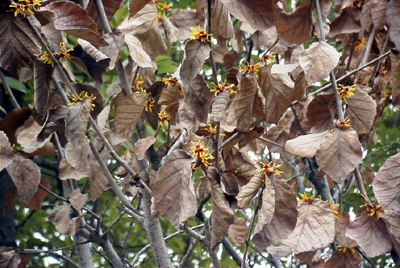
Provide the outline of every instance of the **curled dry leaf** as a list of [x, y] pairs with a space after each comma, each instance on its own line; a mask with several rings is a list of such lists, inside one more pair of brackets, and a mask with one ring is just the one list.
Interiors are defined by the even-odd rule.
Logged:
[[290, 153], [302, 157], [311, 158], [315, 156], [321, 144], [324, 140], [324, 137], [330, 133], [330, 132], [331, 131], [327, 130], [320, 133], [303, 135], [291, 140], [288, 140], [285, 145], [285, 150]]
[[275, 24], [275, 10], [274, 5], [272, 1], [254, 0], [249, 1], [233, 0], [221, 0], [221, 2], [227, 6], [230, 12], [234, 17], [243, 22], [247, 22], [254, 28], [261, 31], [266, 30]]
[[81, 173], [85, 171], [87, 169], [88, 165], [88, 155], [90, 150], [89, 146], [89, 142], [88, 138], [84, 138], [82, 143], [82, 147], [80, 148], [75, 147], [72, 143], [67, 143], [65, 153], [65, 157], [70, 165], [74, 168], [79, 172]]
[[22, 156], [16, 153], [12, 162], [8, 165], [6, 169], [13, 181], [15, 186], [17, 187], [18, 194], [23, 202], [28, 203], [29, 201], [37, 191], [40, 180], [40, 171], [37, 165], [33, 161]]
[[185, 46], [184, 53], [181, 65], [179, 69], [179, 75], [182, 81], [183, 85], [188, 86], [192, 81], [198, 74], [202, 68], [203, 64], [210, 54], [210, 47], [207, 42], [202, 42], [198, 40], [189, 40]]
[[115, 128], [117, 133], [126, 137], [129, 138], [131, 137], [135, 128], [137, 121], [141, 115], [144, 109], [144, 103], [148, 100], [149, 96], [148, 94], [140, 93], [133, 94], [120, 98], [116, 104], [116, 109]]
[[[392, 100], [394, 100], [397, 104], [398, 100], [398, 96], [400, 95], [400, 59], [398, 59], [394, 53], [390, 53], [390, 58], [392, 66], [391, 71], [392, 71], [392, 75], [390, 77], [390, 83], [392, 90]], [[399, 26], [399, 33], [400, 31], [400, 24]], [[400, 9], [400, 3], [399, 5], [399, 11]], [[399, 42], [400, 44], [400, 39]]]
[[166, 36], [168, 43], [169, 49], [172, 45], [172, 43], [174, 43], [178, 41], [179, 29], [173, 25], [171, 21], [165, 16], [164, 15], [161, 19], [161, 23], [164, 29], [164, 32]]
[[[287, 131], [288, 131], [288, 127], [283, 125], [277, 125], [272, 127], [268, 130], [266, 134], [262, 135], [264, 138], [279, 144], [283, 147], [284, 147], [287, 140], [288, 140], [288, 136]], [[261, 140], [258, 141], [264, 145], [268, 146], [268, 150], [271, 152], [282, 152], [283, 150], [282, 148], [273, 144]]]
[[353, 92], [354, 96], [351, 96], [351, 98], [347, 99], [347, 107], [346, 112], [344, 116], [349, 118], [353, 128], [356, 130], [357, 134], [362, 134], [369, 133], [373, 125], [376, 114], [376, 104], [372, 97], [365, 92], [359, 89]]
[[0, 40], [8, 40], [5, 42], [0, 42], [0, 66], [1, 68], [14, 74], [24, 66], [30, 63], [40, 55], [41, 51], [41, 47], [40, 40], [28, 23], [22, 16], [14, 16], [14, 12], [6, 12], [2, 11], [0, 14], [0, 29], [3, 29], [0, 33]]
[[65, 235], [69, 235], [74, 236], [80, 224], [80, 220], [83, 216], [83, 215], [71, 219], [70, 216], [71, 205], [67, 204], [63, 205], [55, 208], [50, 214], [48, 218], [50, 222], [52, 222], [55, 226], [57, 230], [61, 233]]
[[222, 92], [216, 96], [212, 105], [212, 117], [215, 122], [220, 122], [222, 118], [228, 104], [229, 98], [230, 93], [228, 91], [224, 91]]
[[18, 128], [23, 125], [26, 120], [28, 120], [32, 113], [32, 110], [28, 108], [18, 108], [20, 109], [15, 109], [13, 110], [9, 113], [1, 120], [0, 129], [2, 131], [6, 134], [9, 140], [9, 141], [13, 141], [17, 139], [15, 135]]
[[360, 208], [357, 214], [357, 218], [352, 222], [349, 225], [346, 231], [346, 236], [347, 236], [355, 240], [368, 257], [371, 258], [384, 254], [390, 251], [392, 247], [392, 243], [390, 239], [389, 234], [387, 233], [385, 224], [382, 219], [378, 219], [375, 215], [369, 216], [365, 208]]
[[5, 168], [13, 161], [14, 157], [14, 156], [11, 149], [9, 141], [7, 137], [3, 131], [0, 131], [0, 171], [1, 171]]
[[357, 242], [347, 236], [346, 235], [346, 230], [350, 223], [349, 215], [343, 211], [339, 211], [335, 218], [335, 240], [343, 247], [352, 248], [357, 247]]
[[50, 64], [46, 64], [41, 61], [36, 60], [34, 64], [34, 99], [35, 109], [40, 116], [46, 117], [47, 109], [49, 105], [48, 100], [50, 93], [50, 88], [52, 80], [52, 77], [54, 69]]
[[87, 193], [83, 194], [81, 194], [79, 189], [75, 189], [71, 194], [69, 201], [74, 209], [78, 210], [78, 211], [82, 209], [83, 205], [85, 204], [89, 197], [88, 197]]
[[357, 133], [349, 127], [349, 128], [343, 130], [338, 128], [334, 129], [334, 131], [325, 136], [319, 148], [316, 153], [316, 160], [321, 169], [336, 182], [341, 183], [346, 175], [353, 171], [356, 166], [361, 162], [362, 154], [360, 142], [359, 142]]
[[95, 23], [88, 15], [87, 11], [80, 6], [80, 5], [65, 1], [59, 2], [54, 2], [41, 8], [42, 11], [50, 11], [55, 15], [50, 17], [54, 26], [57, 30], [64, 31], [71, 34], [88, 41], [96, 46], [106, 46], [107, 42], [101, 37], [97, 31], [97, 27]]
[[235, 246], [240, 247], [243, 243], [244, 242], [247, 229], [246, 222], [241, 218], [235, 216], [234, 219], [233, 223], [229, 226], [228, 233], [228, 235], [231, 239], [235, 245]]
[[37, 136], [37, 140], [40, 144], [42, 142], [50, 136], [53, 132], [57, 131], [59, 127], [63, 126], [69, 110], [68, 106], [62, 105], [58, 105], [58, 106], [54, 108], [50, 108], [47, 113], [47, 117], [45, 122], [42, 127], [39, 134]]
[[89, 178], [88, 176], [89, 182], [89, 186], [91, 194], [91, 200], [94, 201], [103, 193], [107, 185], [108, 181], [106, 176], [101, 169], [101, 168], [98, 162], [94, 160], [90, 160], [89, 163]]
[[204, 18], [202, 14], [201, 13], [194, 10], [190, 10], [174, 8], [171, 14], [171, 23], [179, 29], [179, 33], [177, 37], [179, 41], [184, 40], [190, 37], [192, 32], [190, 28], [192, 27], [196, 27], [199, 25], [204, 25]]
[[120, 57], [120, 53], [122, 48], [124, 37], [124, 33], [118, 30], [115, 31], [110, 33], [105, 33], [104, 38], [109, 45], [104, 47], [100, 47], [100, 51], [104, 53], [109, 59], [110, 57], [109, 69], [111, 70], [115, 68], [115, 64], [116, 62]]
[[319, 81], [329, 75], [330, 71], [334, 69], [339, 61], [340, 55], [334, 47], [325, 42], [320, 41], [314, 43], [307, 49], [300, 53], [299, 60], [300, 60], [300, 64], [304, 71], [306, 80], [311, 83]]
[[48, 138], [41, 142], [37, 142], [37, 138], [41, 130], [41, 126], [31, 117], [29, 120], [25, 121], [24, 126], [20, 129], [22, 129], [18, 134], [17, 138], [17, 142], [24, 148], [23, 151], [27, 153], [32, 153], [36, 151], [38, 149], [43, 147], [48, 142], [50, 138]]
[[271, 178], [264, 174], [264, 178], [265, 186], [262, 194], [261, 203], [259, 204], [258, 219], [257, 224], [255, 228], [255, 230], [261, 230], [263, 226], [271, 222], [275, 209], [275, 190], [272, 184]]
[[[225, 194], [222, 190], [220, 186], [214, 178], [210, 178], [211, 190], [211, 194], [213, 202], [212, 207], [211, 224], [212, 228], [211, 235], [211, 249], [214, 250], [217, 245], [223, 240], [224, 236], [228, 233], [229, 227], [234, 221], [234, 210], [231, 208], [230, 203], [227, 199]], [[214, 167], [215, 173], [218, 173]]]
[[147, 4], [151, 2], [151, 0], [129, 0], [129, 18], [133, 16], [138, 12]]
[[237, 125], [236, 127], [238, 131], [245, 132], [249, 132], [250, 130], [251, 118], [256, 94], [258, 89], [257, 86], [257, 82], [255, 77], [253, 73], [246, 75], [242, 74], [240, 81], [237, 95], [235, 99], [235, 114], [237, 121]]
[[257, 193], [260, 188], [262, 188], [263, 184], [263, 179], [260, 174], [252, 177], [250, 181], [241, 189], [236, 198], [237, 198], [238, 202], [238, 207], [242, 209], [246, 208], [249, 204], [250, 202]]
[[88, 177], [89, 175], [89, 170], [88, 168], [82, 172], [80, 172], [69, 164], [67, 160], [68, 159], [63, 158], [60, 162], [59, 169], [59, 176], [61, 180], [65, 180], [70, 179], [80, 180], [81, 178]]
[[293, 90], [294, 86], [294, 82], [287, 76], [283, 74], [271, 74], [271, 66], [265, 66], [260, 69], [258, 76], [258, 83], [263, 90], [265, 96], [267, 96], [265, 105], [266, 121], [270, 123], [277, 123], [285, 110], [288, 108], [295, 99], [295, 96], [299, 96]]
[[199, 115], [192, 111], [188, 104], [185, 103], [183, 99], [182, 98], [179, 102], [179, 106], [178, 115], [179, 123], [186, 128], [194, 132], [196, 132], [197, 131], [200, 124], [198, 117], [198, 116]]
[[135, 144], [135, 149], [134, 151], [139, 160], [143, 160], [145, 156], [145, 154], [150, 147], [152, 145], [155, 143], [156, 139], [154, 136], [150, 135], [150, 136], [138, 140]]
[[[388, 226], [388, 230], [392, 236], [393, 236], [397, 243], [400, 243], [400, 213], [398, 212], [386, 212], [383, 214], [381, 214], [383, 219], [385, 220], [385, 224]], [[392, 240], [394, 243], [396, 242]]]
[[90, 56], [97, 62], [101, 61], [102, 60], [108, 59], [108, 56], [94, 46], [90, 43], [80, 38], [77, 39], [78, 43], [86, 53]]
[[259, 168], [249, 156], [245, 153], [239, 152], [239, 150], [235, 148], [233, 148], [228, 155], [225, 161], [226, 169], [230, 172], [234, 174], [242, 185], [246, 184], [254, 177], [256, 173], [255, 169]]
[[143, 68], [152, 68], [152, 61], [150, 57], [144, 50], [142, 44], [138, 38], [133, 35], [129, 34], [126, 34], [125, 37], [124, 41], [128, 47], [130, 55], [133, 61], [135, 61], [138, 65], [139, 66]]
[[[44, 199], [47, 195], [48, 193], [44, 190], [42, 188], [38, 188], [36, 192], [33, 196], [28, 203], [23, 203], [22, 205], [23, 207], [27, 207], [31, 209], [37, 210], [41, 210], [42, 208], [42, 204]], [[41, 185], [47, 189], [50, 190], [52, 189], [51, 185], [49, 181], [43, 178], [41, 178], [40, 181], [40, 185]]]
[[263, 226], [258, 225], [258, 227], [255, 231], [252, 240], [257, 249], [262, 250], [274, 243], [281, 242], [293, 231], [296, 225], [298, 215], [297, 206], [297, 200], [292, 189], [282, 177], [274, 174], [271, 178], [272, 185], [275, 191], [275, 208], [273, 216], [270, 223], [266, 224]]
[[301, 1], [295, 11], [289, 14], [282, 12], [279, 13], [276, 24], [277, 33], [279, 38], [281, 38], [290, 43], [297, 44], [301, 44], [311, 38], [311, 34], [313, 27], [312, 17], [311, 13], [312, 9], [312, 1], [308, 0], [304, 1]]
[[324, 201], [317, 199], [312, 199], [312, 202], [302, 202], [298, 204], [299, 217], [295, 229], [284, 242], [286, 244], [291, 247], [294, 253], [297, 254], [303, 252], [319, 249], [327, 246], [334, 240], [335, 230], [335, 224], [332, 213], [327, 205]]
[[145, 52], [152, 58], [165, 53], [167, 49], [167, 47], [163, 39], [159, 28], [157, 16], [157, 9], [155, 3], [151, 1], [146, 5], [132, 17], [122, 23], [118, 28], [120, 30], [126, 34], [130, 34], [134, 36], [139, 39], [142, 45]]
[[374, 194], [380, 205], [385, 209], [391, 212], [400, 212], [400, 194], [397, 186], [399, 185], [400, 181], [400, 153], [395, 155], [388, 158], [385, 162], [380, 168], [372, 184]]
[[334, 268], [338, 267], [345, 268], [349, 268], [358, 267], [360, 262], [362, 261], [361, 256], [358, 251], [353, 252], [355, 253], [349, 252], [343, 253], [345, 252], [337, 250], [335, 251], [334, 251], [331, 257], [326, 263], [325, 268]]
[[[361, 27], [360, 20], [359, 22], [359, 17], [361, 14], [361, 10], [357, 9], [359, 8], [354, 8], [350, 6], [349, 6], [344, 9], [343, 9], [341, 13], [338, 17], [333, 20], [330, 26], [330, 30], [329, 37], [333, 37], [338, 35], [341, 34], [345, 34], [356, 33], [360, 31]], [[364, 12], [364, 7], [363, 10]]]
[[214, 95], [209, 89], [203, 76], [197, 75], [191, 82], [188, 86], [183, 86], [183, 93], [185, 100], [185, 102], [188, 106], [197, 116], [199, 122], [203, 123], [207, 123], [207, 118], [208, 112]]
[[312, 128], [311, 129], [311, 133], [318, 133], [332, 128], [334, 121], [333, 123], [334, 110], [333, 106], [336, 106], [336, 102], [335, 102], [333, 94], [328, 94], [324, 95], [319, 95], [312, 100], [308, 106], [306, 115]]
[[154, 199], [153, 203], [155, 208], [161, 215], [169, 220], [177, 230], [179, 228], [180, 223], [195, 215], [197, 212], [197, 205], [195, 192], [193, 183], [191, 180], [192, 171], [191, 167], [191, 163], [193, 159], [188, 153], [181, 150], [175, 150], [166, 156], [163, 160], [162, 165], [158, 171], [157, 176], [152, 193]]
[[225, 172], [221, 175], [220, 180], [221, 178], [220, 185], [221, 183], [221, 188], [225, 194], [235, 196], [239, 193], [239, 187], [238, 182], [235, 175], [229, 172]]
[[73, 105], [69, 106], [69, 111], [67, 115], [65, 125], [66, 125], [65, 134], [67, 141], [71, 143], [78, 148], [82, 148], [83, 142], [86, 138], [85, 134], [86, 132], [88, 122], [91, 108], [92, 101], [91, 97], [83, 99], [84, 100]]
[[17, 250], [15, 248], [3, 247], [5, 246], [0, 246], [0, 263], [1, 267], [10, 268], [18, 268], [21, 262], [21, 257]]
[[225, 40], [229, 39], [234, 37], [234, 34], [232, 21], [227, 6], [223, 4], [220, 0], [216, 0], [213, 5], [212, 8], [211, 17], [211, 21], [212, 23], [211, 28], [213, 35], [214, 36], [220, 39]]
[[400, 2], [398, 1], [390, 1], [386, 12], [387, 17], [387, 21], [389, 28], [389, 37], [391, 41], [395, 44], [396, 48], [400, 48], [400, 19], [398, 15], [400, 11]]
[[267, 247], [267, 252], [271, 254], [274, 258], [278, 258], [285, 257], [291, 254], [292, 252], [292, 251], [289, 246], [284, 245], [280, 245], [278, 246], [271, 246]]

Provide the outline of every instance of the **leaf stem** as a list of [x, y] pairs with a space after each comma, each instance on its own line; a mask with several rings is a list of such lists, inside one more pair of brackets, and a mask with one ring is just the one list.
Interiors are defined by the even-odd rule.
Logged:
[[6, 80], [2, 69], [0, 67], [0, 77], [7, 93], [9, 95], [11, 102], [14, 107], [14, 108], [19, 109], [21, 108], [14, 96]]

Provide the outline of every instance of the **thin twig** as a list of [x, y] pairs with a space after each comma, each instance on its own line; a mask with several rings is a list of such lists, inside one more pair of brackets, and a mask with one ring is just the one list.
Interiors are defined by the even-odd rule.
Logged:
[[128, 238], [132, 230], [133, 225], [135, 220], [133, 217], [129, 225], [127, 233], [125, 237], [124, 242], [122, 247], [121, 260], [123, 262], [125, 258], [125, 254], [127, 243]]
[[359, 189], [361, 194], [368, 200], [369, 200], [368, 197], [366, 190], [364, 186], [364, 184], [360, 173], [358, 168], [357, 166], [354, 170], [354, 175]]
[[2, 69], [0, 67], [0, 77], [7, 93], [8, 94], [12, 104], [14, 107], [14, 108], [18, 109], [21, 108], [14, 96], [6, 80]]
[[263, 137], [259, 137], [259, 139], [268, 143], [270, 143], [274, 145], [284, 149], [285, 147], [280, 144], [277, 143]]
[[39, 252], [26, 252], [30, 250], [22, 250], [18, 252], [21, 254], [25, 254], [42, 253], [46, 253], [62, 259], [65, 260], [74, 267], [76, 268], [80, 268], [78, 264], [76, 264], [73, 260], [68, 257], [61, 254], [60, 254], [53, 252], [43, 252], [45, 251]]
[[187, 267], [187, 262], [188, 262], [191, 255], [199, 241], [196, 239], [194, 240], [193, 240], [189, 246], [189, 247], [186, 252], [180, 263], [178, 268], [183, 268]]
[[369, 264], [373, 267], [376, 267], [374, 263], [366, 256], [364, 252], [357, 247], [354, 248], [362, 255], [364, 259], [366, 259]]

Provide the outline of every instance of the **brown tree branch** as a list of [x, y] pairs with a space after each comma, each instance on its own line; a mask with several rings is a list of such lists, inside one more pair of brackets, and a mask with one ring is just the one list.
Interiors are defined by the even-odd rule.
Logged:
[[15, 109], [16, 108], [21, 108], [19, 104], [15, 98], [6, 80], [2, 69], [0, 67], [0, 78], [2, 82], [7, 94], [8, 94], [11, 102]]

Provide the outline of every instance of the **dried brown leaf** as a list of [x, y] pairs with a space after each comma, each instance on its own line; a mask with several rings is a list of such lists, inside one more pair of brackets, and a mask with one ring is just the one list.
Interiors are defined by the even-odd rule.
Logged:
[[249, 132], [250, 130], [251, 118], [256, 94], [258, 89], [256, 79], [253, 73], [246, 75], [242, 74], [240, 81], [237, 95], [235, 99], [235, 114], [237, 121], [237, 125], [236, 127], [238, 131], [245, 132]]
[[17, 187], [18, 193], [22, 201], [28, 203], [29, 201], [37, 191], [40, 180], [40, 171], [37, 165], [33, 161], [22, 156], [17, 154], [14, 157], [13, 161], [8, 165], [6, 169], [13, 181], [15, 186]]
[[340, 212], [336, 215], [335, 220], [335, 239], [340, 245], [344, 247], [351, 248], [357, 247], [357, 242], [347, 236], [346, 235], [346, 230], [350, 223], [349, 215], [346, 213], [342, 211], [337, 211]]
[[261, 31], [266, 30], [275, 24], [275, 10], [274, 6], [273, 1], [256, 0], [221, 0], [221, 2], [227, 6], [230, 12], [234, 17], [243, 22], [247, 22], [254, 28]]
[[325, 131], [332, 128], [333, 124], [333, 118], [334, 112], [332, 108], [333, 105], [336, 105], [333, 94], [326, 95], [319, 95], [313, 99], [309, 105], [308, 104], [308, 109], [306, 115], [312, 128], [311, 129], [311, 133], [317, 133]]
[[316, 160], [321, 169], [336, 182], [341, 183], [346, 175], [353, 171], [356, 166], [361, 162], [362, 155], [361, 146], [356, 132], [350, 128], [342, 129], [335, 128], [334, 131], [325, 136], [319, 148], [316, 153]]
[[387, 14], [388, 3], [387, 1], [373, 0], [371, 2], [371, 12], [372, 20], [375, 26], [376, 30], [381, 30], [383, 26], [387, 23]]
[[79, 172], [81, 173], [85, 171], [88, 167], [88, 155], [90, 150], [89, 149], [89, 141], [86, 137], [86, 139], [83, 139], [82, 143], [81, 148], [79, 148], [75, 147], [72, 143], [67, 143], [65, 153], [65, 157], [70, 165], [74, 168]]
[[156, 138], [152, 135], [145, 138], [139, 139], [135, 144], [135, 149], [134, 151], [139, 160], [143, 160], [145, 156], [146, 151], [150, 148], [150, 146], [154, 144], [156, 140]]
[[193, 183], [191, 179], [192, 172], [191, 167], [191, 163], [193, 159], [188, 153], [181, 150], [175, 150], [167, 155], [163, 160], [162, 165], [158, 171], [157, 176], [152, 193], [154, 199], [153, 203], [155, 208], [161, 215], [169, 220], [177, 230], [179, 228], [180, 223], [195, 215], [197, 212], [197, 205], [195, 192]]
[[34, 31], [29, 25], [26, 19], [19, 15], [15, 17], [13, 12], [6, 12], [2, 11], [0, 14], [0, 29], [2, 29], [0, 33], [0, 39], [5, 41], [0, 43], [0, 66], [1, 68], [14, 74], [24, 66], [32, 62], [41, 54], [41, 47], [40, 40], [37, 36]]
[[0, 131], [0, 171], [1, 171], [5, 168], [13, 161], [14, 157], [14, 156], [11, 149], [9, 141], [6, 135], [3, 131]]
[[362, 11], [357, 8], [353, 8], [349, 6], [342, 10], [341, 15], [334, 19], [331, 24], [330, 26], [330, 30], [329, 37], [333, 37], [338, 35], [340, 34], [344, 34], [357, 33], [361, 29], [361, 25], [359, 19], [361, 12]]
[[119, 134], [129, 138], [131, 137], [135, 128], [137, 121], [141, 115], [144, 109], [144, 103], [148, 100], [149, 96], [148, 94], [140, 93], [128, 95], [119, 100], [116, 104], [116, 116], [115, 120], [116, 122], [115, 126], [117, 134]]
[[292, 140], [288, 140], [285, 145], [285, 150], [290, 153], [296, 155], [303, 157], [310, 158], [314, 157], [316, 155], [317, 151], [320, 147], [321, 143], [324, 141], [324, 137], [330, 133], [330, 132], [331, 131], [327, 130], [321, 133], [302, 135]]
[[391, 212], [400, 212], [400, 193], [397, 186], [399, 185], [400, 181], [400, 153], [395, 155], [388, 158], [385, 162], [380, 168], [372, 184], [374, 193], [376, 198], [381, 206], [385, 209]]
[[263, 250], [267, 247], [274, 243], [283, 241], [294, 229], [296, 225], [298, 215], [297, 208], [297, 200], [292, 189], [282, 177], [283, 176], [273, 175], [271, 179], [272, 184], [275, 191], [275, 211], [270, 223], [267, 224], [256, 229], [252, 241], [259, 250]]
[[383, 214], [381, 214], [382, 218], [385, 220], [385, 224], [388, 226], [388, 230], [393, 237], [392, 241], [395, 243], [395, 242], [400, 243], [400, 213], [398, 212], [386, 212]]
[[198, 114], [194, 113], [190, 107], [185, 103], [183, 99], [182, 98], [179, 102], [179, 108], [178, 113], [179, 123], [186, 128], [191, 130], [195, 133], [197, 131], [200, 124], [198, 117]]
[[147, 4], [151, 2], [151, 0], [129, 0], [129, 18], [133, 16], [138, 12]]
[[62, 105], [60, 105], [54, 108], [50, 108], [47, 113], [48, 114], [46, 120], [41, 129], [39, 134], [37, 136], [37, 140], [38, 142], [42, 142], [46, 139], [54, 132], [60, 127], [63, 126], [69, 110], [68, 106]]
[[32, 113], [32, 110], [27, 108], [21, 108], [19, 109], [15, 109], [13, 110], [4, 117], [0, 122], [0, 130], [4, 132], [7, 136], [9, 140], [9, 141], [13, 141], [17, 140], [15, 135], [18, 128], [23, 125], [26, 120], [28, 120]]
[[63, 1], [59, 2], [54, 2], [41, 8], [41, 10], [53, 12], [54, 16], [52, 16], [52, 22], [55, 28], [61, 31], [64, 31], [71, 34], [88, 41], [96, 46], [104, 46], [108, 45], [106, 41], [101, 37], [97, 31], [97, 27], [95, 23], [88, 15], [87, 11], [80, 6], [71, 2]]
[[21, 262], [21, 257], [17, 250], [14, 248], [12, 248], [0, 246], [0, 267], [9, 268], [17, 268]]
[[386, 11], [387, 18], [386, 18], [389, 28], [389, 36], [390, 40], [394, 43], [397, 49], [400, 48], [400, 19], [398, 15], [400, 11], [400, 2], [396, 0], [393, 0], [389, 2], [388, 7]]
[[315, 42], [307, 49], [300, 53], [299, 60], [300, 60], [300, 64], [303, 69], [305, 73], [305, 77], [307, 81], [312, 83], [317, 82], [329, 75], [330, 71], [334, 69], [339, 61], [340, 55], [334, 47], [325, 42], [319, 41], [320, 42]]
[[234, 37], [234, 34], [232, 21], [227, 6], [223, 4], [220, 0], [216, 0], [212, 8], [211, 17], [211, 21], [212, 23], [211, 28], [213, 35], [214, 36], [220, 39], [225, 40], [229, 39]]
[[104, 47], [100, 47], [100, 51], [102, 52], [110, 58], [109, 69], [111, 70], [115, 68], [115, 64], [116, 62], [120, 57], [120, 53], [123, 45], [124, 35], [121, 31], [117, 30], [114, 30], [116, 31], [109, 33], [104, 34], [104, 38], [109, 45]]
[[82, 172], [80, 172], [69, 164], [67, 160], [65, 158], [61, 160], [59, 167], [59, 176], [61, 180], [65, 180], [70, 179], [80, 180], [81, 178], [88, 177], [89, 175], [89, 168]]
[[244, 242], [247, 229], [246, 222], [241, 218], [235, 216], [234, 219], [233, 223], [229, 226], [228, 233], [228, 235], [231, 239], [235, 245], [235, 246], [240, 247], [243, 243]]
[[[398, 97], [400, 94], [400, 61], [396, 56], [394, 53], [390, 53], [390, 58], [392, 66], [391, 71], [392, 71], [392, 75], [390, 77], [390, 83], [392, 90], [392, 99], [396, 101], [397, 101]], [[400, 9], [400, 4], [399, 6], [399, 11]], [[399, 32], [400, 30], [400, 25], [399, 27]]]
[[215, 122], [220, 122], [222, 118], [228, 104], [229, 98], [230, 93], [227, 91], [223, 91], [223, 92], [219, 94], [216, 96], [212, 105], [212, 117]]
[[[37, 210], [41, 210], [42, 208], [42, 204], [44, 199], [47, 195], [47, 192], [41, 188], [38, 188], [37, 191], [30, 200], [28, 204], [23, 203], [23, 207], [27, 207], [31, 209]], [[51, 185], [49, 181], [43, 178], [41, 178], [40, 181], [40, 185], [41, 185], [47, 189], [50, 190], [52, 189]]]
[[65, 235], [71, 235], [71, 236], [75, 235], [80, 224], [80, 220], [83, 216], [83, 215], [71, 219], [70, 216], [71, 205], [67, 204], [60, 206], [53, 209], [48, 218], [50, 222], [52, 222], [55, 226], [57, 230], [61, 233]]
[[189, 40], [185, 46], [184, 53], [181, 66], [179, 70], [179, 75], [182, 81], [183, 85], [187, 86], [191, 84], [192, 80], [196, 77], [202, 68], [203, 64], [210, 54], [210, 49], [209, 45], [205, 42], [201, 42], [200, 40]]
[[372, 258], [386, 253], [390, 251], [392, 247], [392, 243], [390, 239], [389, 234], [387, 233], [385, 224], [382, 219], [378, 219], [375, 215], [369, 216], [365, 208], [360, 208], [357, 214], [357, 218], [352, 222], [351, 222], [346, 231], [346, 236], [354, 239], [365, 253], [367, 257]]
[[295, 229], [284, 242], [286, 244], [291, 247], [294, 253], [297, 254], [303, 252], [319, 249], [327, 246], [334, 240], [335, 230], [335, 224], [332, 213], [327, 205], [324, 201], [317, 199], [312, 199], [312, 202], [302, 202], [298, 204], [299, 217]]
[[286, 126], [281, 125], [277, 125], [272, 127], [267, 131], [267, 133], [263, 135], [264, 138], [279, 144], [283, 146], [281, 147], [277, 146], [273, 144], [260, 140], [261, 143], [265, 143], [266, 147], [267, 145], [270, 152], [282, 152], [286, 142], [288, 139], [287, 130], [288, 132], [288, 127]]
[[4, 192], [2, 202], [3, 210], [5, 213], [9, 213], [9, 212], [14, 206], [18, 198], [18, 194], [17, 189], [15, 186], [13, 186], [9, 188]]
[[77, 102], [76, 104], [69, 106], [69, 111], [66, 118], [65, 123], [66, 127], [65, 132], [66, 137], [68, 142], [72, 143], [76, 148], [82, 148], [83, 142], [86, 138], [85, 135], [89, 118], [91, 107], [92, 102], [92, 98], [87, 98], [83, 100], [85, 101]]
[[124, 40], [125, 43], [128, 47], [130, 55], [133, 61], [135, 61], [140, 67], [144, 68], [148, 68], [148, 67], [152, 68], [152, 62], [150, 57], [145, 51], [143, 48], [142, 44], [138, 38], [133, 35], [130, 34], [126, 34]]
[[237, 178], [243, 186], [244, 185], [246, 184], [257, 174], [256, 170], [258, 167], [254, 162], [246, 153], [242, 153], [234, 147], [230, 152], [225, 161], [225, 163], [227, 171], [233, 173]]
[[184, 40], [190, 37], [192, 32], [190, 28], [192, 27], [196, 27], [199, 25], [203, 25], [204, 23], [204, 18], [202, 14], [194, 10], [186, 10], [184, 9], [174, 8], [171, 14], [171, 23], [179, 29], [179, 33], [177, 37], [179, 41]]
[[275, 190], [272, 184], [271, 178], [270, 178], [266, 175], [264, 175], [265, 188], [264, 189], [262, 194], [261, 203], [259, 206], [258, 217], [257, 226], [256, 224], [255, 230], [261, 230], [263, 226], [271, 222], [273, 216], [275, 211]]
[[[224, 236], [228, 233], [229, 227], [234, 221], [234, 210], [231, 208], [230, 203], [227, 199], [219, 184], [214, 179], [210, 178], [211, 190], [211, 194], [213, 202], [212, 207], [211, 224], [212, 228], [211, 235], [211, 249], [214, 250], [217, 245], [223, 240]], [[215, 170], [216, 174], [218, 172]]]
[[179, 29], [173, 25], [171, 21], [165, 16], [164, 15], [161, 19], [161, 22], [163, 26], [166, 37], [168, 42], [169, 48], [171, 47], [172, 43], [174, 43], [178, 41]]
[[372, 184], [372, 183], [375, 178], [375, 174], [374, 170], [370, 167], [365, 165], [362, 165], [361, 169], [361, 173], [363, 178], [364, 184], [368, 185]]
[[248, 206], [250, 202], [257, 193], [260, 188], [262, 188], [263, 184], [263, 180], [260, 174], [252, 177], [250, 181], [241, 189], [236, 198], [237, 198], [238, 202], [238, 207], [242, 209], [246, 208]]
[[295, 93], [293, 89], [294, 87], [294, 82], [287, 76], [283, 74], [271, 74], [270, 66], [265, 66], [260, 69], [258, 76], [258, 83], [263, 90], [265, 96], [269, 96], [266, 99], [265, 109], [266, 115], [266, 121], [269, 123], [277, 123], [285, 110], [290, 106], [292, 102], [298, 94]]
[[41, 130], [41, 126], [31, 117], [29, 120], [25, 121], [24, 126], [20, 128], [20, 132], [18, 134], [17, 138], [17, 142], [24, 148], [23, 151], [27, 153], [31, 153], [36, 151], [39, 148], [43, 147], [45, 144], [49, 139], [42, 142], [37, 142], [37, 137]]
[[134, 36], [139, 39], [142, 45], [144, 50], [151, 58], [155, 58], [156, 56], [164, 54], [167, 50], [167, 46], [162, 38], [158, 23], [157, 14], [157, 9], [155, 3], [151, 1], [146, 5], [132, 17], [122, 23], [118, 28], [120, 30], [126, 34], [130, 34]]
[[214, 94], [210, 90], [207, 85], [205, 80], [204, 80], [203, 76], [197, 75], [186, 88], [186, 86], [182, 87], [184, 98], [185, 98], [185, 102], [192, 111], [197, 115], [198, 121], [202, 123], [206, 123], [208, 118], [208, 113]]
[[89, 163], [89, 168], [90, 166], [89, 173], [89, 186], [91, 194], [91, 200], [94, 201], [103, 193], [107, 185], [108, 181], [106, 176], [101, 169], [101, 168], [98, 162], [94, 160], [90, 160]]
[[81, 194], [79, 189], [75, 189], [71, 194], [69, 201], [74, 209], [78, 210], [78, 211], [82, 209], [83, 206], [89, 198], [87, 194], [88, 193], [82, 194]]
[[372, 97], [365, 92], [361, 90], [357, 90], [352, 93], [355, 95], [348, 99], [347, 100], [347, 107], [346, 112], [344, 116], [349, 118], [353, 128], [358, 134], [362, 134], [369, 133], [373, 125], [376, 114], [376, 104]]
[[362, 259], [361, 260], [361, 255], [356, 251], [353, 253], [349, 252], [343, 253], [345, 252], [337, 250], [335, 251], [334, 251], [331, 257], [326, 263], [326, 264], [325, 268], [334, 268], [338, 267], [345, 268], [349, 268], [358, 267]]
[[279, 13], [276, 24], [277, 33], [279, 38], [281, 38], [290, 43], [297, 44], [301, 44], [311, 38], [311, 34], [313, 27], [312, 17], [311, 13], [312, 1], [309, 0], [305, 1], [301, 1], [300, 3], [294, 12], [288, 14], [283, 12]]
[[42, 61], [35, 61], [34, 68], [34, 97], [35, 109], [40, 116], [45, 117], [47, 112], [47, 109], [49, 105], [48, 100], [50, 93], [50, 88], [52, 80], [53, 71], [54, 69], [51, 65], [43, 63]]
[[235, 175], [229, 172], [225, 172], [221, 175], [220, 180], [221, 188], [224, 193], [235, 196], [239, 193], [239, 187], [238, 182]]
[[271, 254], [274, 258], [278, 258], [285, 257], [291, 254], [292, 252], [292, 251], [289, 246], [284, 245], [280, 245], [278, 246], [270, 246], [266, 248], [267, 252]]

